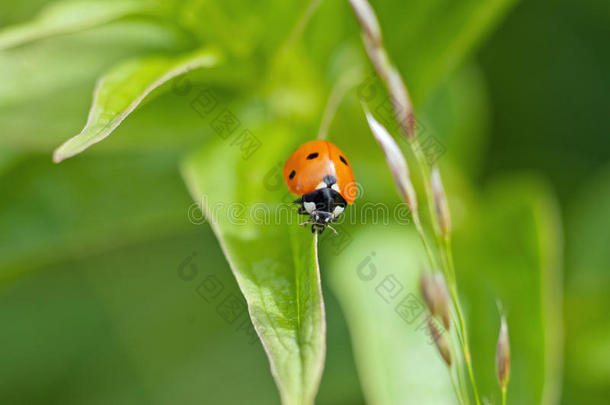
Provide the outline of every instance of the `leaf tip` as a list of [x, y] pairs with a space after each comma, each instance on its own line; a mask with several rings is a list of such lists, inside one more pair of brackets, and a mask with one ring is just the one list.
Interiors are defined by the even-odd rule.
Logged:
[[53, 163], [57, 164], [68, 158], [72, 156], [71, 154], [65, 152], [64, 150], [67, 142], [64, 142], [64, 143], [55, 149], [52, 156]]
[[64, 159], [59, 150], [61, 148], [57, 148], [53, 153], [52, 158], [53, 163], [57, 164], [64, 160]]

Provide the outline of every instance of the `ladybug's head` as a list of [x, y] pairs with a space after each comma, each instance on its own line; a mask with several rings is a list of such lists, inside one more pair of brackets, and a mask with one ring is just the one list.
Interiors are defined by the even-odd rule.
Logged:
[[300, 225], [311, 224], [312, 233], [316, 232], [320, 234], [325, 230], [327, 226], [329, 226], [333, 219], [331, 214], [327, 212], [319, 210], [321, 211], [314, 211], [311, 215], [308, 221]]
[[337, 219], [341, 214], [346, 206], [346, 202], [337, 191], [329, 187], [325, 187], [316, 190], [304, 195], [294, 202], [300, 204], [299, 213], [305, 215], [309, 215], [309, 220], [300, 225], [312, 224], [312, 232], [322, 233], [324, 229]]
[[312, 224], [322, 225], [326, 225], [332, 222], [335, 218], [334, 218], [332, 213], [322, 210], [314, 210], [312, 213], [310, 219], [311, 217]]

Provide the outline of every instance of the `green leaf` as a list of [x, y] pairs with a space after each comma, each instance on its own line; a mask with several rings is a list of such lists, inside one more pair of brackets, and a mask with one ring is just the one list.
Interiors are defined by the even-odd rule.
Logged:
[[114, 1], [79, 1], [55, 3], [43, 10], [33, 21], [8, 27], [0, 30], [0, 50], [6, 49], [52, 36], [75, 32], [107, 23], [128, 15], [139, 13], [151, 8], [151, 2], [135, 1], [113, 0]]
[[55, 150], [53, 157], [55, 162], [59, 162], [83, 151], [93, 144], [99, 142], [108, 136], [153, 90], [175, 77], [197, 68], [215, 66], [219, 61], [219, 57], [216, 52], [204, 49], [177, 58], [173, 57], [149, 57], [137, 59], [122, 63], [113, 69], [99, 80], [93, 98], [93, 104], [90, 110], [87, 123], [81, 133], [71, 138]]
[[[101, 253], [88, 250], [82, 258], [67, 257], [57, 263], [46, 263], [43, 271], [31, 274], [7, 288], [0, 288], [0, 321], [12, 327], [3, 329], [0, 353], [4, 366], [0, 368], [0, 403], [42, 405], [57, 395], [57, 385], [62, 384], [61, 402], [70, 404], [109, 403], [124, 405], [192, 403], [194, 398], [206, 398], [200, 402], [208, 404], [280, 404], [272, 376], [264, 371], [268, 364], [263, 348], [259, 345], [246, 310], [233, 320], [217, 309], [227, 297], [236, 297], [242, 311], [246, 304], [215, 237], [206, 224], [164, 236], [156, 234], [151, 240], [134, 243]], [[338, 305], [327, 298], [329, 326], [329, 358], [320, 393], [316, 399], [317, 405], [363, 404], [348, 342], [349, 338]], [[207, 292], [201, 285], [210, 278], [223, 287], [218, 296]]]
[[557, 404], [562, 370], [562, 310], [561, 255], [562, 245], [560, 220], [554, 196], [545, 182], [526, 175], [497, 180], [489, 187], [478, 205], [472, 203], [467, 209], [471, 213], [462, 227], [456, 227], [455, 250], [459, 290], [462, 294], [471, 340], [472, 357], [481, 394], [496, 403], [499, 398], [499, 390], [495, 372], [495, 348], [500, 319], [496, 302], [500, 301], [507, 316], [511, 348], [511, 375], [508, 387], [508, 404]]
[[323, 263], [328, 260], [330, 286], [338, 297], [345, 314], [352, 338], [357, 365], [367, 404], [451, 404], [455, 398], [447, 370], [428, 333], [424, 308], [417, 289], [420, 270], [425, 261], [418, 237], [406, 226], [379, 226], [369, 225], [350, 236], [350, 243], [340, 254], [324, 258]]
[[[285, 195], [278, 157], [289, 155], [294, 139], [287, 130], [265, 128], [257, 131], [258, 136], [265, 135], [260, 149], [246, 160], [242, 159], [239, 137], [246, 133], [241, 127], [230, 141], [211, 145], [195, 153], [187, 159], [183, 167], [183, 174], [194, 199], [200, 203], [221, 245], [242, 292], [247, 300], [250, 316], [268, 356], [272, 372], [284, 404], [313, 404], [322, 373], [325, 355], [325, 319], [317, 257], [317, 239], [306, 229], [298, 227], [294, 206], [280, 203]], [[271, 213], [269, 219], [257, 218], [257, 212]], [[271, 187], [267, 182], [270, 177], [273, 181]], [[278, 216], [282, 211], [288, 216]]]

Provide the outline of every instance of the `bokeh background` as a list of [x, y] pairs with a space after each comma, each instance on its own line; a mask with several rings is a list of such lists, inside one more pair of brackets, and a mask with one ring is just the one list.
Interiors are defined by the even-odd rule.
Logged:
[[[130, 16], [82, 31], [47, 38], [0, 51], [0, 380], [0, 402], [7, 404], [148, 403], [280, 403], [262, 346], [235, 323], [229, 323], [197, 293], [197, 281], [179, 278], [179, 268], [190, 265], [197, 276], [218, 275], [228, 291], [240, 292], [209, 225], [189, 218], [192, 202], [178, 169], [182, 157], [203, 143], [220, 140], [176, 91], [158, 91], [107, 139], [78, 156], [56, 165], [51, 162], [52, 150], [84, 126], [96, 78], [120, 60], [150, 53], [177, 53], [203, 41], [230, 51], [228, 66], [188, 76], [197, 87], [210, 88], [253, 129], [261, 115], [289, 117], [297, 131], [315, 134], [332, 85], [357, 63], [370, 70], [361, 50], [358, 28], [345, 1], [323, 1], [289, 51], [288, 69], [280, 70], [273, 62], [306, 8], [300, 3], [273, 1], [263, 6], [244, 1], [212, 1], [165, 2], [160, 16]], [[492, 11], [473, 0], [449, 6], [442, 1], [373, 0], [388, 47], [414, 97], [421, 125], [445, 147], [437, 162], [443, 170], [456, 225], [455, 248], [461, 287], [473, 333], [474, 357], [486, 394], [494, 401], [493, 346], [497, 331], [496, 297], [506, 303], [515, 360], [508, 403], [601, 404], [610, 396], [610, 250], [610, 123], [607, 96], [610, 92], [610, 3], [602, 1], [534, 0], [500, 2]], [[389, 241], [379, 267], [402, 261], [401, 232], [394, 226], [354, 226], [346, 227], [354, 242], [337, 254], [334, 245], [322, 246], [322, 268], [328, 327], [327, 362], [317, 402], [323, 404], [361, 404], [371, 400], [374, 370], [367, 370], [367, 345], [388, 330], [368, 330], [358, 323], [372, 289], [361, 291], [343, 276], [363, 259], [357, 255], [372, 239]], [[353, 88], [339, 108], [328, 136], [347, 152], [366, 190], [364, 201], [398, 201], [381, 153], [368, 132]], [[50, 1], [28, 0], [0, 3], [0, 28], [31, 20]], [[276, 142], [259, 131], [261, 142]]]

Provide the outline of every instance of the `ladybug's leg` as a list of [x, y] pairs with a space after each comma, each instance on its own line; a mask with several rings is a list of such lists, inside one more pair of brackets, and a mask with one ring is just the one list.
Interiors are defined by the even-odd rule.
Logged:
[[325, 226], [329, 227], [328, 228], [332, 230], [335, 235], [338, 235], [338, 233], [334, 227], [329, 224]]

